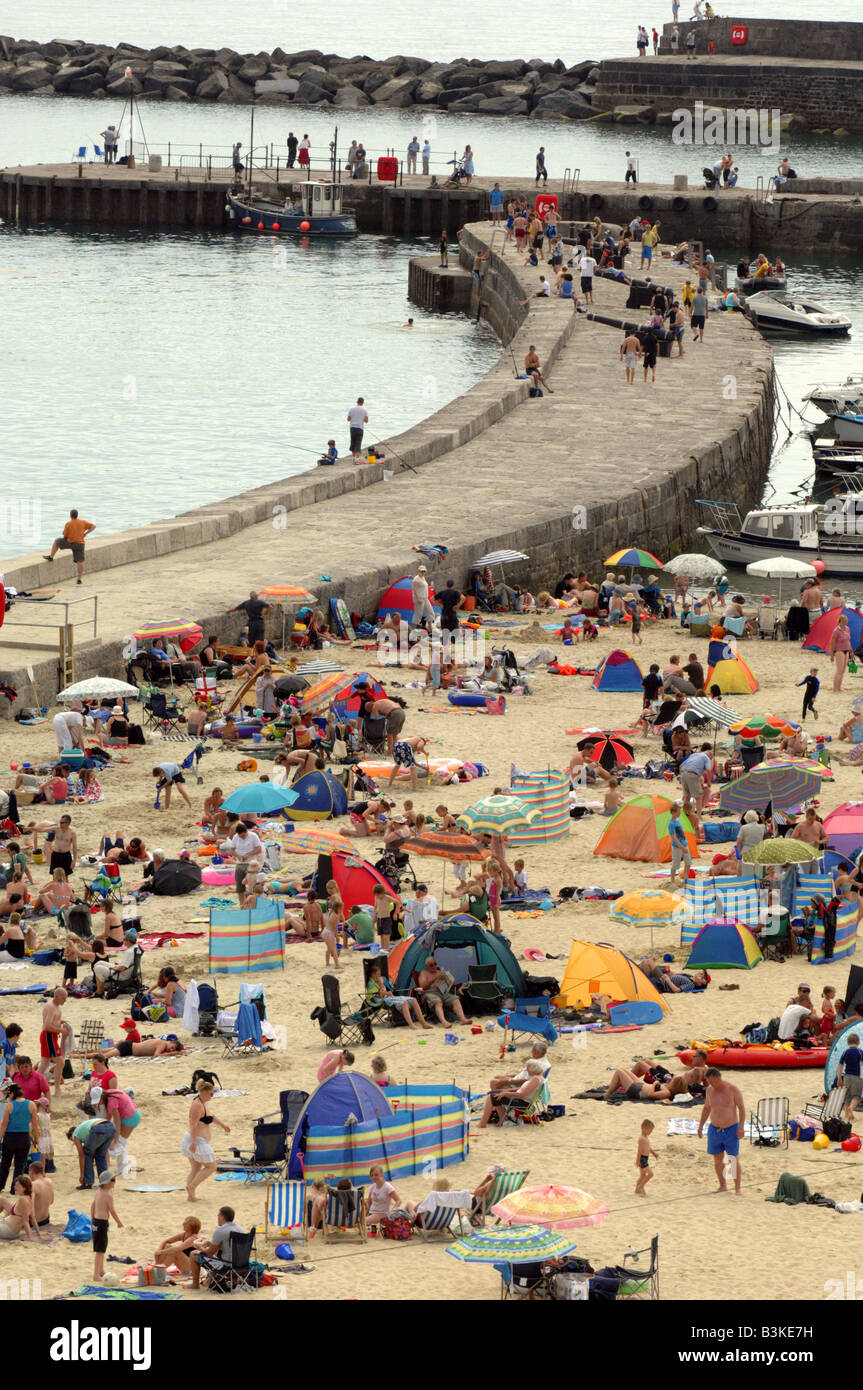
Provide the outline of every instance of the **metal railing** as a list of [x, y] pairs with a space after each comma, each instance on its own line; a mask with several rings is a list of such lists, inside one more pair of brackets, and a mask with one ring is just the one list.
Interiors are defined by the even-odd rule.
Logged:
[[[50, 608], [62, 608], [64, 612], [62, 624], [57, 622], [44, 622], [11, 618], [7, 614], [3, 623], [3, 631], [12, 626], [35, 628], [67, 628], [92, 624], [93, 628], [92, 638], [96, 639], [98, 635], [98, 594], [69, 600], [44, 600], [33, 603], [33, 611], [41, 613]], [[84, 603], [93, 605], [91, 617], [69, 620], [69, 609]], [[29, 601], [17, 597], [11, 607], [13, 613]]]

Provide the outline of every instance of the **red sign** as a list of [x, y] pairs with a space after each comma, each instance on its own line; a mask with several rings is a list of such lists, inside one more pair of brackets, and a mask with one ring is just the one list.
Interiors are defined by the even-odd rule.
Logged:
[[747, 41], [748, 31], [748, 26], [744, 25], [733, 25], [731, 29], [731, 33], [730, 37], [732, 45], [745, 45]]

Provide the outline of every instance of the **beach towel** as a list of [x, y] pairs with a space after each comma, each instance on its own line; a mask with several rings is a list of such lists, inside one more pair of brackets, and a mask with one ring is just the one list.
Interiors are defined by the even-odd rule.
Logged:
[[96, 1285], [84, 1284], [56, 1297], [61, 1300], [78, 1299], [95, 1299], [109, 1301], [176, 1301], [182, 1296], [179, 1292], [126, 1288], [113, 1288]]
[[0, 995], [19, 995], [24, 994], [45, 993], [52, 987], [42, 983], [27, 986], [17, 987], [12, 987], [0, 989]]
[[779, 1179], [774, 1195], [765, 1199], [765, 1201], [795, 1205], [809, 1202], [811, 1194], [805, 1178], [795, 1176], [785, 1171]]

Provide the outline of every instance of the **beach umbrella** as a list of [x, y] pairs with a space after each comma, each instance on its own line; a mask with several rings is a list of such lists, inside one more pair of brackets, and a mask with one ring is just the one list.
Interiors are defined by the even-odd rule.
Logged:
[[536, 1224], [511, 1227], [497, 1227], [475, 1231], [454, 1241], [446, 1247], [446, 1254], [462, 1262], [474, 1262], [492, 1264], [502, 1262], [513, 1264], [532, 1263], [563, 1256], [577, 1248], [575, 1243], [563, 1234], [556, 1233]]
[[445, 860], [442, 887], [442, 897], [445, 892], [446, 876], [446, 861], [482, 863], [488, 856], [488, 851], [478, 844], [472, 836], [463, 832], [431, 829], [406, 841], [402, 847], [408, 854], [441, 858]]
[[607, 771], [612, 771], [617, 765], [626, 766], [634, 762], [634, 750], [631, 744], [622, 738], [611, 736], [590, 734], [578, 741], [577, 746], [581, 751], [587, 753], [592, 761], [599, 764]]
[[63, 702], [77, 700], [98, 700], [109, 698], [136, 697], [139, 692], [136, 686], [117, 679], [95, 676], [77, 682], [61, 690], [57, 696], [57, 702]]
[[151, 641], [161, 638], [173, 638], [185, 655], [200, 642], [203, 634], [200, 625], [192, 621], [174, 617], [155, 620], [148, 620], [133, 631], [132, 635], [138, 641]]
[[273, 585], [259, 590], [259, 597], [264, 600], [270, 605], [279, 605], [282, 610], [282, 647], [285, 647], [286, 612], [287, 608], [298, 604], [315, 602], [317, 596], [301, 586], [293, 585]]
[[503, 565], [529, 559], [529, 556], [520, 551], [503, 549], [492, 552], [481, 557], [474, 563], [478, 566], [486, 566]]
[[352, 676], [344, 670], [340, 670], [325, 676], [302, 694], [300, 701], [300, 709], [305, 714], [315, 714], [320, 712], [331, 704], [334, 693], [342, 689], [344, 685], [352, 680]]
[[503, 835], [514, 829], [536, 823], [540, 818], [540, 812], [517, 796], [493, 795], [482, 799], [456, 817], [457, 821], [461, 824], [472, 834], [484, 832], [492, 834]]
[[765, 865], [779, 865], [811, 862], [818, 859], [820, 851], [800, 840], [793, 840], [787, 837], [777, 837], [765, 839], [744, 851], [742, 858], [744, 862]]
[[618, 550], [604, 561], [605, 566], [624, 568], [644, 568], [651, 569], [663, 568], [662, 562], [657, 559], [652, 553], [635, 547]]
[[694, 580], [712, 581], [716, 576], [722, 572], [723, 567], [716, 557], [697, 553], [685, 553], [676, 556], [664, 564], [664, 571], [673, 575], [683, 574]]
[[639, 890], [624, 894], [613, 902], [609, 914], [611, 920], [633, 927], [650, 929], [652, 950], [654, 929], [667, 927], [675, 920], [679, 921], [681, 916], [687, 913], [687, 900], [666, 890]]
[[739, 714], [725, 706], [720, 702], [708, 697], [690, 696], [687, 700], [687, 708], [702, 717], [715, 723], [720, 727], [728, 728], [740, 720]]
[[799, 725], [780, 717], [769, 715], [754, 715], [734, 722], [727, 726], [730, 733], [744, 741], [752, 744], [777, 740], [784, 737], [788, 737], [799, 729]]
[[491, 1208], [492, 1213], [502, 1222], [511, 1225], [534, 1225], [549, 1231], [559, 1231], [602, 1224], [609, 1215], [609, 1208], [581, 1189], [550, 1183], [521, 1188], [510, 1194]]
[[778, 578], [779, 584], [777, 606], [782, 607], [782, 584], [784, 579], [812, 578], [816, 576], [817, 572], [813, 565], [802, 560], [781, 555], [777, 555], [746, 565], [747, 574], [761, 578]]
[[285, 699], [292, 695], [297, 694], [309, 687], [309, 682], [305, 677], [298, 674], [286, 673], [277, 679], [275, 685], [275, 694], [280, 699]]
[[297, 669], [304, 677], [311, 676], [321, 676], [332, 673], [340, 672], [342, 668], [338, 664], [326, 659], [317, 659], [303, 663], [298, 663]]
[[705, 716], [692, 709], [687, 707], [680, 712], [674, 719], [671, 724], [671, 729], [682, 727], [687, 729], [698, 725], [704, 725], [707, 721]]
[[256, 782], [242, 786], [230, 794], [223, 802], [223, 809], [228, 812], [242, 813], [271, 814], [294, 804], [298, 798], [297, 793], [287, 787], [282, 787], [270, 782]]
[[763, 762], [721, 788], [719, 801], [720, 809], [741, 812], [751, 808], [764, 808], [769, 802], [778, 809], [797, 807], [820, 791], [821, 777], [791, 760], [778, 760], [771, 762]]
[[308, 854], [330, 854], [336, 850], [349, 854], [354, 853], [354, 846], [348, 838], [331, 829], [312, 823], [308, 823], [292, 828], [287, 825], [279, 832], [283, 851], [287, 853]]

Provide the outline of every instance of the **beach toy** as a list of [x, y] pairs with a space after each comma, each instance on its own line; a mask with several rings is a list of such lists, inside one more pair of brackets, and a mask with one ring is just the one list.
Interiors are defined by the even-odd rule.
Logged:
[[[474, 1026], [470, 1028], [472, 1034], [477, 1034], [481, 1035], [484, 1029], [480, 1026]], [[53, 954], [52, 959], [53, 961]]]
[[483, 694], [457, 691], [449, 691], [447, 697], [450, 704], [456, 707], [471, 707], [486, 708], [487, 697]]
[[286, 1242], [282, 1242], [275, 1247], [275, 1254], [277, 1258], [288, 1261], [294, 1260], [295, 1256], [291, 1246]]
[[609, 1011], [609, 1019], [613, 1025], [649, 1024], [661, 1021], [663, 1016], [662, 1007], [654, 1000], [637, 1000], [610, 1006]]
[[[823, 1069], [827, 1062], [828, 1048], [821, 1047], [799, 1050], [775, 1048], [759, 1044], [748, 1045], [739, 1043], [735, 1045], [718, 1046], [707, 1048], [708, 1065], [723, 1068], [751, 1067], [765, 1069], [795, 1067], [818, 1068]], [[677, 1052], [677, 1057], [687, 1065], [692, 1065], [692, 1049]]]
[[828, 1149], [830, 1145], [830, 1141], [826, 1134], [821, 1133], [821, 1134], [816, 1135], [812, 1142], [813, 1149], [820, 1150]]
[[852, 1135], [841, 1143], [841, 1149], [847, 1152], [858, 1152], [861, 1148], [861, 1140], [858, 1135]]
[[453, 1033], [446, 1032], [444, 1035], [444, 1044], [454, 1045], [458, 1043], [458, 1037]]

